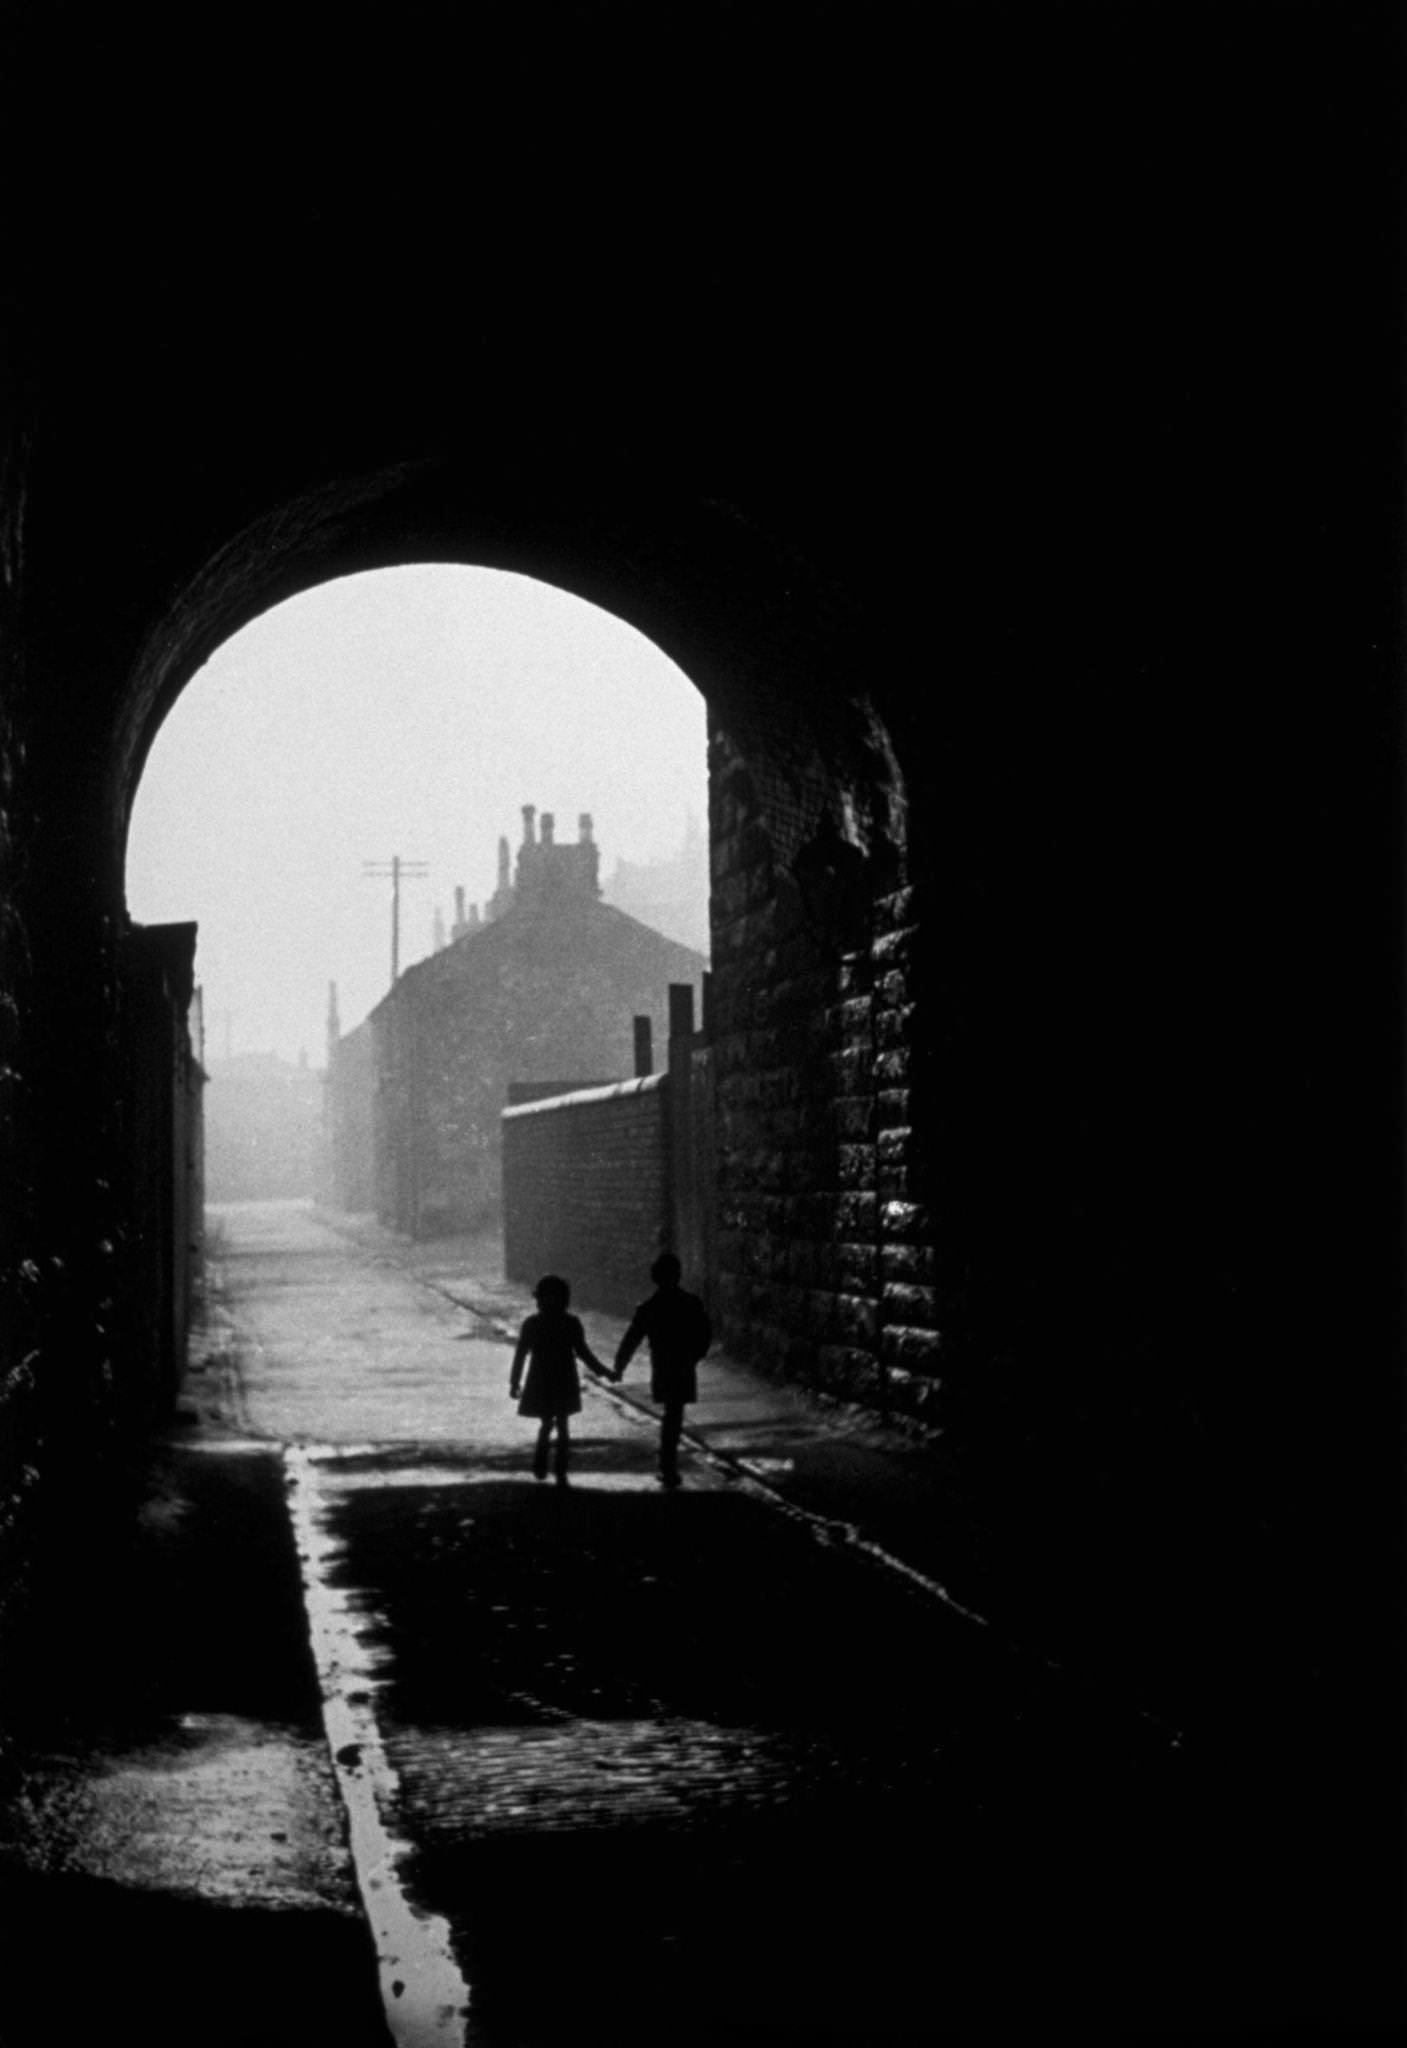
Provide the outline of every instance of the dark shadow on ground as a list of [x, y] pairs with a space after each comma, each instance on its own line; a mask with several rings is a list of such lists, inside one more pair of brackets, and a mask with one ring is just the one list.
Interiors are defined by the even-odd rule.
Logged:
[[309, 1647], [298, 1564], [284, 1506], [282, 1469], [277, 1449], [260, 1447], [207, 1451], [169, 1442], [158, 1446], [132, 1487], [125, 1513], [85, 1532], [39, 1587], [23, 1683], [7, 1688], [8, 1725], [51, 1739], [57, 1730], [123, 1722], [162, 1721], [173, 1712], [216, 1712], [281, 1723], [315, 1735], [321, 1728], [318, 1689]]
[[10, 1673], [0, 1802], [0, 2048], [84, 2048], [108, 2040], [174, 2048], [387, 2048], [372, 1950], [364, 1923], [350, 1900], [344, 1909], [263, 1907], [161, 1891], [84, 1872], [82, 1832], [62, 1845], [10, 1826], [30, 1782], [44, 1783], [56, 1757], [64, 1773], [101, 1775], [145, 1744], [176, 1746], [190, 1717], [228, 1718], [314, 1749], [322, 1741], [320, 1707], [277, 1451], [206, 1451], [166, 1444], [134, 1484], [126, 1515], [77, 1543], [43, 1581], [21, 1674]]
[[449, 1918], [489, 2041], [943, 2039], [957, 2032], [1206, 2033], [1351, 2018], [1358, 1993], [1323, 1964], [1342, 1934], [1304, 1817], [1273, 1776], [1191, 1750], [843, 1548], [826, 1547], [751, 1499], [717, 1489], [666, 1496], [615, 1484], [615, 1458], [584, 1448], [567, 1491], [497, 1476], [459, 1486], [354, 1490], [336, 1512], [348, 1584], [368, 1590], [389, 1659], [382, 1725], [418, 1841], [411, 1890]]
[[78, 1876], [51, 1877], [0, 1873], [0, 1922], [4, 1928], [4, 1986], [0, 2017], [1, 2048], [89, 2048], [104, 2041], [142, 2043], [144, 2048], [379, 2048], [388, 2048], [369, 1947], [363, 1926], [336, 1913], [253, 1910], [143, 1892]]

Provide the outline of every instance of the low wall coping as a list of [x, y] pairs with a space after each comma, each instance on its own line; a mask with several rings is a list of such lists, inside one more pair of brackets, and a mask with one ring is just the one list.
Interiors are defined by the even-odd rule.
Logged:
[[505, 1107], [501, 1112], [501, 1121], [521, 1118], [549, 1111], [643, 1094], [659, 1088], [667, 1078], [663, 1070], [645, 1076], [635, 1077], [616, 1083], [551, 1097], [528, 1103]]

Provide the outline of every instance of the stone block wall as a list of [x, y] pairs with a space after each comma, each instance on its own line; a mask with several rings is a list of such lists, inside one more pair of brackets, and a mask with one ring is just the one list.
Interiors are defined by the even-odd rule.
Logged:
[[900, 784], [877, 753], [869, 789], [847, 788], [816, 759], [786, 774], [781, 740], [752, 737], [747, 753], [722, 731], [714, 734], [712, 788], [715, 1098], [718, 1191], [718, 1307], [724, 1341], [736, 1354], [834, 1395], [925, 1420], [936, 1416], [942, 1339], [927, 1152], [919, 1136], [917, 1049], [924, 1029], [919, 992], [918, 896], [905, 877], [897, 817]]
[[0, 485], [0, 744], [0, 1020], [0, 1144], [6, 1164], [7, 1197], [0, 1205], [0, 1506], [0, 1656], [23, 1589], [27, 1526], [37, 1487], [40, 1426], [36, 1368], [39, 1358], [34, 1151], [40, 1137], [25, 1035], [25, 1018], [30, 1012], [30, 942], [14, 883], [25, 848], [24, 745], [15, 715], [23, 683], [17, 575], [20, 564], [25, 476], [16, 450], [6, 449], [5, 480]]
[[502, 1116], [504, 1255], [506, 1277], [530, 1286], [546, 1272], [558, 1272], [571, 1283], [576, 1304], [626, 1314], [650, 1289], [647, 1270], [654, 1256], [668, 1241], [670, 1211], [667, 1144], [667, 1076], [655, 1074], [604, 1088], [507, 1109]]
[[198, 1279], [193, 1170], [203, 1092], [188, 1029], [196, 935], [194, 923], [131, 928], [123, 949], [123, 992], [129, 1059], [124, 1101], [129, 1118], [130, 1196], [138, 1223], [128, 1253], [136, 1312], [153, 1385], [153, 1406], [159, 1414], [174, 1406], [184, 1369], [189, 1322]]

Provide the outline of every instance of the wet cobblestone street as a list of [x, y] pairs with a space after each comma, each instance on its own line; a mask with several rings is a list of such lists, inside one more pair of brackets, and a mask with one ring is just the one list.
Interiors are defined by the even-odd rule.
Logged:
[[[530, 1431], [506, 1395], [513, 1300], [489, 1273], [471, 1306], [293, 1206], [225, 1212], [216, 1317], [188, 1385], [186, 1440], [171, 1451], [170, 1500], [156, 1502], [137, 1621], [124, 1620], [126, 1720], [98, 1688], [65, 1748], [36, 1754], [25, 1786], [19, 1921], [47, 1910], [34, 1874], [102, 1887], [78, 1912], [127, 1933], [109, 1971], [117, 2011], [141, 2010], [149, 2042], [314, 2048], [387, 2038], [403, 2048], [525, 2048], [529, 2043], [870, 2041], [1226, 2030], [1294, 1998], [1294, 1962], [1267, 1879], [1262, 1806], [1237, 1799], [1168, 1728], [952, 1606], [924, 1575], [836, 1532], [864, 1530], [875, 1487], [833, 1492], [833, 1522], [802, 1514], [755, 1475], [793, 1466], [805, 1417], [760, 1385], [748, 1396], [747, 1459], [691, 1454], [679, 1494], [656, 1486], [652, 1414], [588, 1385], [566, 1488], [530, 1477]], [[67, 2040], [38, 1992], [0, 2028], [5, 2048]], [[241, 1983], [239, 1999], [205, 1996], [197, 2032], [187, 2030], [196, 1961]], [[160, 1931], [173, 1911], [196, 1917], [175, 1959]]]
[[[566, 1493], [479, 1471], [421, 1488], [337, 1471], [327, 1512], [385, 1672], [377, 1719], [399, 1785], [396, 1831], [415, 1845], [404, 1875], [414, 1897], [449, 1920], [485, 2041], [583, 2036], [718, 2039], [888, 2031], [918, 2036], [1001, 2011], [1013, 1994], [1007, 1943], [1017, 1935], [1025, 1965], [1076, 1980], [1092, 2017], [1119, 1975], [1104, 1950], [1117, 1873], [1095, 1894], [1069, 1828], [1088, 1829], [1111, 1767], [1110, 1728], [1075, 1722], [1056, 1691], [869, 1562], [824, 1548], [759, 1504], [718, 1487], [666, 1498], [622, 1480], [617, 1458], [600, 1452]], [[1031, 1927], [1031, 1885], [1058, 1877], [1061, 1864], [1080, 1887], [1084, 1938], [1073, 1948], [1070, 1903], [1052, 1894]]]
[[[302, 1260], [249, 1234], [229, 1267], [234, 1310], [258, 1341], [241, 1374], [248, 1424], [304, 1437], [323, 1579], [342, 1614], [341, 1679], [354, 1661], [382, 1768], [376, 1800], [412, 1910], [436, 1917], [467, 1986], [468, 2039], [487, 2048], [534, 2039], [924, 2037], [1059, 2003], [1112, 2027], [1151, 2002], [1164, 2017], [1177, 1992], [1139, 1967], [1151, 1900], [1128, 1895], [1121, 1795], [1137, 1775], [1167, 1820], [1180, 1763], [1166, 1735], [1024, 1657], [866, 1553], [834, 1542], [723, 1467], [693, 1458], [684, 1492], [666, 1497], [654, 1485], [652, 1421], [588, 1385], [566, 1490], [529, 1478], [529, 1432], [506, 1399], [508, 1306], [497, 1289], [475, 1311], [303, 1219], [291, 1223]], [[752, 1428], [749, 1470], [767, 1464]]]

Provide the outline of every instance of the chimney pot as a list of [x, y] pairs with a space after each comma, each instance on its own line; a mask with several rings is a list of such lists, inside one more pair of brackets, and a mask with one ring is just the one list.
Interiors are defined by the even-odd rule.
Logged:
[[531, 845], [535, 843], [534, 824], [536, 816], [536, 807], [531, 804], [526, 804], [521, 807], [524, 826], [524, 845]]

